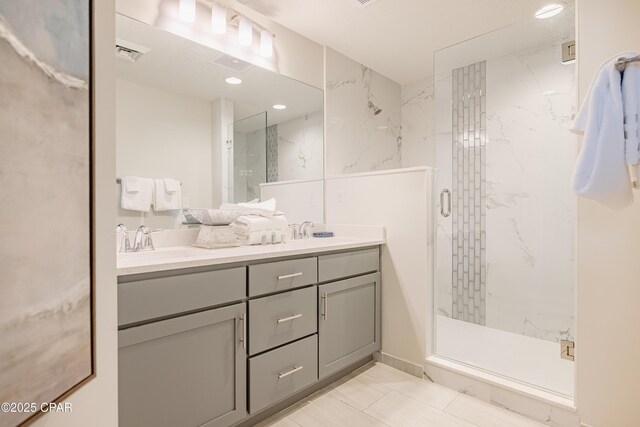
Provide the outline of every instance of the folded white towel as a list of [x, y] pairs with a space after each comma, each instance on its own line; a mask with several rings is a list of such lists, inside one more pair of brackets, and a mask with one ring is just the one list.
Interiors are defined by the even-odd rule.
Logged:
[[276, 212], [276, 202], [275, 198], [274, 198], [261, 202], [256, 202], [240, 203], [236, 204], [228, 203], [223, 203], [220, 207], [221, 210], [241, 210], [244, 215], [258, 215], [268, 217], [273, 216]]
[[191, 215], [195, 223], [212, 226], [217, 226], [228, 225], [235, 221], [235, 220], [244, 213], [240, 210], [232, 210], [210, 209], [186, 209], [182, 212], [185, 214], [185, 219], [187, 214]]
[[633, 200], [631, 185], [625, 159], [623, 120], [623, 110], [621, 88], [621, 73], [616, 69], [615, 62], [623, 54], [615, 56], [604, 63], [597, 72], [573, 125], [573, 130], [579, 133], [584, 133], [583, 144], [574, 173], [572, 189], [579, 196], [592, 199], [603, 205], [615, 210], [621, 209], [631, 204]]
[[288, 225], [288, 222], [285, 216], [281, 215], [275, 216], [269, 218], [251, 215], [241, 215], [232, 224], [237, 234], [249, 233], [250, 232], [277, 229], [287, 229]]
[[179, 181], [168, 178], [164, 178], [160, 179], [154, 179], [155, 185], [155, 192], [154, 211], [161, 211], [180, 210], [182, 206], [181, 186]]
[[154, 183], [152, 179], [133, 176], [125, 176], [121, 178], [121, 205], [122, 209], [145, 212], [149, 212], [151, 207], [154, 189]]
[[166, 192], [170, 193], [174, 193], [180, 190], [181, 186], [179, 181], [174, 179], [168, 178], [163, 178], [164, 183]]

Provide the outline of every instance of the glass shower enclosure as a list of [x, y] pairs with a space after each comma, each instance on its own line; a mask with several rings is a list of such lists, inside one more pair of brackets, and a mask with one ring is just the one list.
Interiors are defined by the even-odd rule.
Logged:
[[563, 57], [563, 44], [574, 40], [574, 8], [569, 4], [560, 15], [545, 20], [533, 19], [498, 30], [435, 52], [435, 163], [437, 174], [436, 244], [434, 289], [435, 313], [435, 353], [439, 356], [568, 398], [573, 396], [573, 362], [561, 356], [563, 346], [570, 346], [574, 340], [575, 243], [576, 201], [570, 190], [571, 176], [577, 148], [576, 140], [569, 131], [574, 105], [575, 68], [571, 61]]

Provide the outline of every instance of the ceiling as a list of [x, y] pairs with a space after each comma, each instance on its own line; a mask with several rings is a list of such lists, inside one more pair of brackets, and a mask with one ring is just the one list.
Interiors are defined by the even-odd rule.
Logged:
[[525, 19], [530, 19], [541, 6], [553, 2], [549, 0], [379, 0], [366, 7], [359, 7], [356, 0], [237, 0], [256, 11], [320, 44], [325, 45], [368, 66], [399, 83], [404, 84], [433, 75], [433, 53], [437, 50]]
[[[268, 70], [248, 64], [243, 71], [237, 72], [209, 63], [213, 60], [236, 60], [215, 50], [184, 38], [121, 15], [116, 15], [116, 36], [122, 44], [132, 43], [150, 49], [134, 63], [123, 60], [116, 60], [116, 76], [120, 78], [160, 88], [191, 97], [211, 101], [224, 97], [232, 99], [234, 103], [234, 118], [238, 120], [267, 111], [268, 125], [279, 123], [311, 113], [323, 110], [323, 92], [318, 89]], [[230, 85], [224, 82], [225, 77], [238, 76], [243, 82], [239, 85]], [[288, 107], [284, 110], [276, 110], [271, 107], [275, 104], [283, 104]]]

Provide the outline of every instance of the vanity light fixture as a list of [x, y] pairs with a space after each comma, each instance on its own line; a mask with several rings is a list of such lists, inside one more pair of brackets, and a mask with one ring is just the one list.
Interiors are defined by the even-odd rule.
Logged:
[[218, 4], [213, 4], [212, 6], [211, 27], [213, 32], [217, 34], [225, 34], [227, 30], [227, 9], [223, 7]]
[[273, 54], [273, 36], [270, 32], [266, 30], [262, 30], [260, 34], [260, 55], [264, 57], [271, 57]]
[[274, 109], [279, 110], [283, 110], [287, 108], [286, 105], [282, 104], [276, 104], [271, 107]]
[[180, 19], [186, 22], [194, 22], [196, 15], [196, 0], [179, 0], [179, 13]]
[[545, 6], [540, 9], [535, 13], [535, 17], [539, 19], [546, 19], [557, 15], [563, 11], [564, 7], [562, 4], [559, 4], [550, 4]]
[[225, 77], [225, 82], [232, 85], [238, 85], [242, 83], [242, 81], [240, 78], [234, 77], [227, 77], [226, 79]]
[[251, 21], [245, 17], [240, 16], [238, 22], [238, 41], [240, 45], [245, 46], [249, 46], [252, 44], [253, 32], [253, 26]]

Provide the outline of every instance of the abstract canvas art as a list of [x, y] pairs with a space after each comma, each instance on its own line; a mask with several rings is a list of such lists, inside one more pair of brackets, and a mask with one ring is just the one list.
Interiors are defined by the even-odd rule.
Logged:
[[0, 412], [0, 426], [16, 426], [38, 415], [41, 403], [58, 401], [93, 375], [91, 186], [91, 83], [90, 0], [0, 0], [0, 195], [0, 325], [0, 402], [36, 403], [38, 411]]

